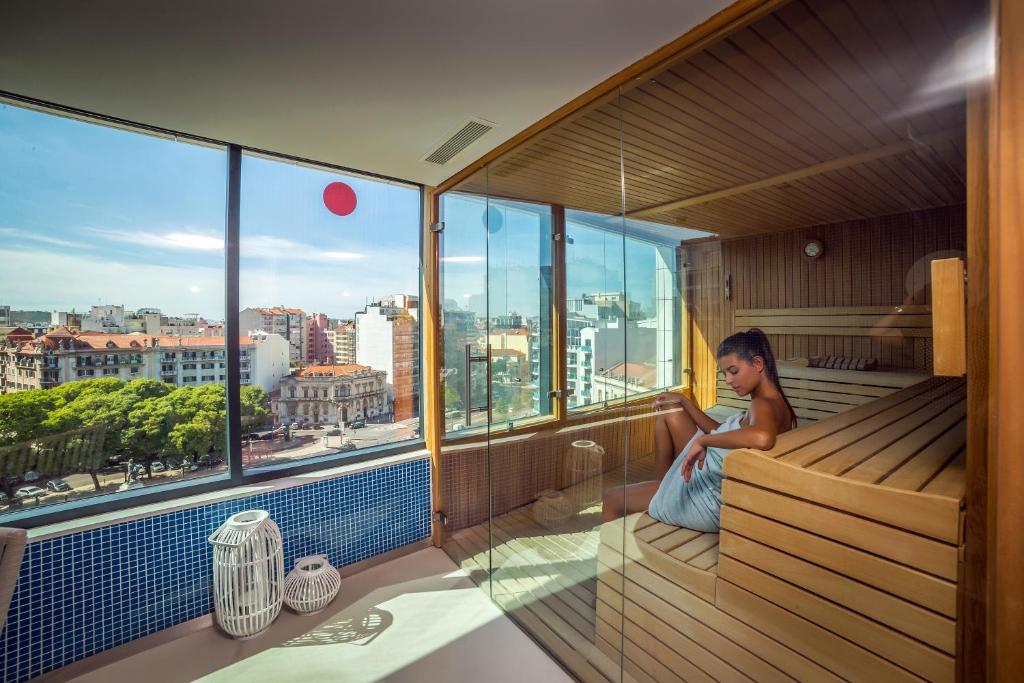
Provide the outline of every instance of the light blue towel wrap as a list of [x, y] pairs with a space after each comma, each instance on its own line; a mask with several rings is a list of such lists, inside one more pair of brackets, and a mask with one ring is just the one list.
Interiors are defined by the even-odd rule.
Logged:
[[[694, 468], [689, 483], [682, 478], [681, 470], [686, 457], [696, 439], [705, 434], [699, 428], [677, 457], [662, 480], [649, 505], [649, 516], [665, 523], [704, 532], [718, 532], [720, 527], [721, 490], [724, 458], [730, 451], [720, 448], [708, 448], [703, 469]], [[745, 413], [738, 413], [731, 416], [711, 433], [721, 433], [738, 429]]]

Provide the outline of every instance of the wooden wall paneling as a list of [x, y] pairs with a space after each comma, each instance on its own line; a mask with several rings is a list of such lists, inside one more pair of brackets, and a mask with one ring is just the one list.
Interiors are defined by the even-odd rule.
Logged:
[[996, 74], [991, 96], [990, 155], [990, 242], [992, 347], [990, 353], [989, 445], [988, 496], [989, 607], [990, 679], [1009, 681], [1024, 671], [1024, 540], [1019, 527], [1024, 515], [1024, 460], [1019, 456], [1024, 440], [1024, 365], [1020, 361], [1021, 346], [1024, 341], [1024, 278], [1020, 277], [1024, 254], [1024, 180], [1020, 174], [1024, 164], [1024, 43], [1024, 5], [1016, 0], [997, 0], [992, 3], [996, 29]]

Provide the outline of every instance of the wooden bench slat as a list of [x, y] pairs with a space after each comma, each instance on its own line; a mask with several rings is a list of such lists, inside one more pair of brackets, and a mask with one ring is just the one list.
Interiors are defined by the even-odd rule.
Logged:
[[858, 336], [882, 338], [932, 338], [932, 327], [907, 327], [903, 328], [881, 327], [852, 327], [830, 326], [796, 326], [786, 327], [762, 325], [757, 325], [766, 335], [800, 335], [823, 336]]
[[[961, 391], [953, 399], [959, 399], [954, 405], [946, 406], [947, 401], [938, 401], [904, 420], [907, 426], [913, 426], [913, 430], [854, 465], [846, 467], [843, 476], [855, 480], [913, 490], [917, 490], [947, 462], [954, 457], [966, 441], [966, 431], [956, 427], [966, 419], [966, 403], [961, 397], [967, 392]], [[920, 459], [917, 466], [931, 467], [920, 481], [912, 481], [905, 485], [900, 485], [901, 479], [893, 479], [889, 476]], [[879, 435], [878, 441], [885, 445], [886, 439]], [[940, 450], [943, 444], [949, 445], [945, 450]], [[937, 455], [939, 462], [932, 462]], [[933, 444], [938, 438], [939, 444]], [[911, 417], [920, 418], [912, 421]]]
[[[878, 388], [874, 388], [876, 393], [872, 394], [854, 393], [844, 393], [837, 390], [833, 391], [822, 388], [802, 388], [783, 380], [782, 386], [787, 398], [805, 398], [823, 400], [840, 404], [859, 405], [870, 401], [889, 392], [890, 390]], [[734, 397], [740, 397], [724, 381], [720, 381], [717, 390], [719, 396], [726, 395]], [[857, 386], [855, 385], [829, 385], [829, 389], [842, 386]], [[801, 379], [800, 384], [813, 384]], [[818, 383], [816, 387], [825, 387], [824, 383]]]
[[765, 452], [765, 456], [775, 458], [838, 432], [847, 427], [900, 403], [910, 397], [915, 396], [941, 385], [945, 380], [938, 378], [929, 378], [921, 382], [894, 392], [875, 400], [844, 412], [826, 422], [806, 426], [780, 435], [774, 448]]
[[907, 669], [929, 681], [952, 683], [956, 679], [955, 662], [953, 657], [903, 635], [841, 606], [821, 598], [729, 557], [722, 557], [722, 568], [729, 582], [742, 588], [873, 652]]
[[708, 571], [717, 574], [717, 566], [719, 559], [719, 545], [717, 544], [699, 555], [689, 560], [689, 564]]
[[635, 532], [637, 538], [648, 543], [652, 543], [657, 540], [669, 535], [678, 528], [670, 525], [658, 522], [658, 523], [648, 525]]
[[959, 453], [957, 457], [944, 468], [929, 482], [920, 490], [924, 493], [964, 499], [965, 485], [966, 448]]
[[[954, 391], [919, 405], [910, 412], [880, 428], [881, 416], [864, 422], [856, 428], [842, 432], [832, 439], [850, 444], [808, 465], [809, 469], [875, 483], [917, 452], [933, 439], [947, 430], [966, 413], [965, 403], [966, 387], [960, 387]], [[886, 419], [898, 414], [915, 402], [909, 402], [898, 409], [885, 414]], [[796, 460], [788, 456], [784, 459], [790, 463]], [[852, 474], [859, 470], [859, 475]]]
[[914, 532], [956, 545], [960, 543], [960, 500], [933, 495], [874, 485], [810, 471], [765, 457], [761, 452], [739, 449], [731, 452], [725, 460], [725, 474], [727, 478], [738, 480]]
[[839, 327], [883, 327], [887, 329], [916, 328], [932, 328], [932, 316], [927, 314], [853, 314], [845, 315], [841, 314], [775, 315], [761, 313], [755, 314], [743, 314], [736, 312], [734, 324], [738, 327], [789, 327], [812, 326]]
[[931, 314], [932, 310], [929, 305], [913, 304], [887, 306], [830, 307], [765, 308], [755, 309], [735, 309], [735, 315], [739, 316], [762, 315], [837, 315], [841, 312], [851, 314], [879, 314], [912, 315]]
[[920, 607], [872, 587], [844, 577], [836, 573], [733, 533], [724, 531], [721, 535], [721, 555], [728, 556], [782, 579], [792, 582], [798, 577], [799, 584], [807, 590], [880, 622], [949, 654], [956, 654], [956, 621]]
[[724, 611], [747, 624], [772, 634], [773, 638], [787, 646], [803, 653], [844, 679], [855, 680], [902, 681], [920, 683], [920, 679], [904, 669], [873, 653], [841, 637], [730, 582], [722, 580], [718, 605]]
[[691, 563], [693, 559], [718, 546], [719, 540], [717, 533], [704, 533], [687, 543], [669, 552], [669, 555], [678, 559], [684, 562]]
[[905, 463], [891, 475], [881, 481], [880, 485], [920, 490], [923, 486], [966, 448], [966, 416], [960, 422], [919, 453], [913, 458]]
[[723, 482], [722, 499], [724, 504], [740, 508], [837, 541], [916, 568], [951, 581], [956, 581], [958, 576], [958, 555], [956, 546], [927, 538], [923, 536], [812, 503], [801, 499], [749, 485], [739, 481], [728, 479]]
[[[730, 506], [723, 506], [721, 516], [723, 529], [882, 590], [953, 619], [957, 616], [957, 587], [955, 581], [948, 581], [812, 534]], [[792, 582], [802, 585], [798, 577]]]
[[664, 552], [670, 551], [700, 536], [702, 532], [697, 531], [685, 528], [675, 528], [673, 532], [656, 540], [651, 544], [656, 548]]

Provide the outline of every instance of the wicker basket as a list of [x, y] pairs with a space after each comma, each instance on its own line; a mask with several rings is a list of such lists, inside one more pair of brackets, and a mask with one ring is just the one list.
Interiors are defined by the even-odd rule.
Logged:
[[573, 503], [559, 491], [548, 489], [537, 494], [536, 501], [532, 507], [533, 518], [545, 528], [554, 529], [574, 515], [575, 509]]
[[297, 560], [293, 569], [288, 575], [285, 582], [284, 603], [291, 609], [300, 614], [314, 614], [323, 610], [338, 594], [341, 582], [340, 575], [324, 555], [302, 557]]

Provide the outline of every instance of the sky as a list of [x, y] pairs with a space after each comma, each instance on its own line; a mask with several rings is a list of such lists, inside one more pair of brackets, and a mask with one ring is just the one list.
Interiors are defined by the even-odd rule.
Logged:
[[[0, 103], [0, 302], [15, 309], [83, 311], [96, 304], [124, 304], [127, 308], [156, 307], [169, 316], [195, 313], [214, 321], [224, 317], [224, 236], [227, 151], [106, 127]], [[419, 294], [420, 193], [416, 187], [244, 155], [242, 167], [240, 307], [284, 305], [347, 319], [369, 299], [399, 293]], [[323, 188], [336, 180], [349, 184], [358, 196], [356, 210], [345, 217], [332, 214], [323, 203]]]
[[[96, 304], [123, 304], [126, 308], [155, 307], [167, 315], [197, 314], [214, 322], [224, 317], [224, 238], [227, 153], [222, 149], [137, 133], [0, 103], [0, 302], [15, 309], [84, 311]], [[241, 183], [240, 308], [282, 305], [349, 319], [370, 300], [391, 294], [419, 292], [420, 191], [416, 187], [243, 154]], [[442, 295], [479, 314], [538, 316], [542, 302], [541, 267], [551, 264], [551, 214], [547, 206], [449, 193], [443, 202]], [[567, 278], [569, 296], [623, 289], [623, 269], [628, 297], [654, 310], [653, 246], [647, 241], [625, 238], [615, 231], [616, 220], [574, 212], [568, 223]], [[340, 181], [350, 185], [358, 197], [355, 211], [345, 217], [331, 213], [322, 201], [325, 186]]]

